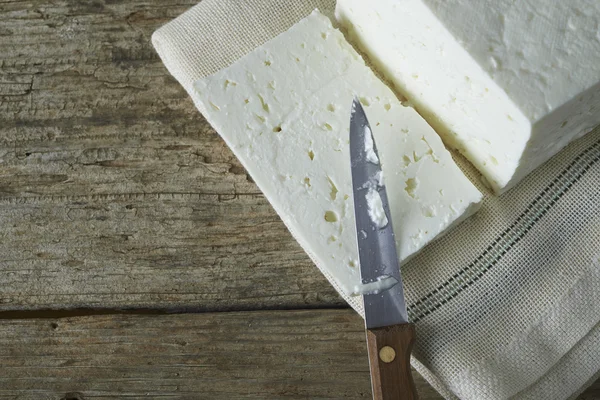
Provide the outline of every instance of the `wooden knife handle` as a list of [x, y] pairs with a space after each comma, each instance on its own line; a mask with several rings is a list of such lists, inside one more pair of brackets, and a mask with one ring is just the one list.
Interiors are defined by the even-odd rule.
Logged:
[[374, 400], [417, 400], [418, 396], [411, 372], [410, 358], [415, 338], [415, 329], [413, 324], [407, 323], [381, 328], [367, 329], [367, 344], [370, 361], [370, 366], [373, 395]]

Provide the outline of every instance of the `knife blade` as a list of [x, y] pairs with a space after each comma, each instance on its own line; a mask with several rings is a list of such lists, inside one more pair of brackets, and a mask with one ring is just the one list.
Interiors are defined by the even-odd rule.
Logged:
[[414, 325], [409, 323], [387, 194], [383, 180], [383, 173], [371, 128], [364, 110], [359, 100], [355, 98], [352, 105], [350, 120], [350, 157], [360, 270], [362, 285], [357, 292], [363, 295], [363, 299], [373, 395], [374, 400], [418, 399], [410, 367], [410, 357], [415, 337]]

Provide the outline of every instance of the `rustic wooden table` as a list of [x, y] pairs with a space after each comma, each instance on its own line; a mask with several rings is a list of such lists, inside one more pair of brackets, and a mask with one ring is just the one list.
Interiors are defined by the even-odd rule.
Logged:
[[[258, 398], [370, 398], [370, 386], [362, 323], [322, 277], [290, 235], [237, 160], [193, 106], [184, 91], [166, 71], [150, 44], [151, 32], [190, 7], [199, 0], [184, 0], [175, 4], [167, 0], [129, 1], [3, 0], [0, 5], [0, 399], [97, 399], [136, 398], [211, 399]], [[422, 400], [441, 399], [422, 379], [417, 379]], [[600, 384], [595, 384], [580, 399], [600, 399]]]

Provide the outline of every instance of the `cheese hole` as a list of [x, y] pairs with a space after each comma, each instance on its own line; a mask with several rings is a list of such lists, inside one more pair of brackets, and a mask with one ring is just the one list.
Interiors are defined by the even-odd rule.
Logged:
[[380, 126], [380, 122], [378, 122], [377, 121], [376, 126]]
[[273, 132], [277, 132], [276, 133], [283, 131], [282, 130], [281, 126], [277, 126], [273, 128]]
[[265, 102], [263, 97], [259, 94], [257, 96], [259, 97], [263, 110], [267, 112], [270, 112], [269, 105]]
[[268, 85], [268, 88], [272, 89], [270, 90], [275, 90], [275, 81], [270, 81]]
[[327, 107], [327, 110], [331, 112], [334, 112], [335, 110], [335, 106], [333, 104], [329, 104]]
[[244, 100], [245, 104], [247, 104], [251, 101], [248, 99], [246, 99]]
[[329, 131], [332, 131], [333, 129], [333, 128], [329, 123], [325, 123], [324, 126], [325, 129]]
[[309, 177], [305, 177], [304, 180], [304, 184], [308, 186], [309, 187], [311, 187], [310, 179]]
[[237, 86], [237, 83], [229, 80], [225, 80], [225, 88], [227, 88], [229, 86], [233, 86], [233, 87]]
[[265, 123], [266, 120], [265, 117], [261, 116], [257, 114], [255, 114], [255, 116], [261, 123]]
[[421, 139], [427, 146], [428, 148], [427, 152], [425, 154], [431, 157], [435, 163], [439, 163], [439, 159], [436, 157], [431, 146], [426, 139], [425, 136], [422, 136]]
[[360, 97], [360, 99], [359, 99], [362, 105], [366, 106], [366, 107], [370, 106], [370, 101], [365, 97]]
[[308, 153], [308, 155], [310, 159], [310, 160], [314, 160], [315, 155], [313, 151], [311, 149]]
[[391, 104], [387, 103], [389, 104], [385, 104], [384, 107], [385, 110], [388, 111], [391, 109]]
[[296, 59], [296, 62], [300, 62], [300, 58], [296, 57], [295, 61]]
[[566, 120], [561, 124], [561, 128], [563, 128], [567, 125], [568, 121]]
[[418, 162], [422, 157], [418, 156], [416, 152], [417, 151], [413, 151], [413, 156], [414, 162]]
[[401, 132], [407, 134], [409, 133], [409, 129], [405, 128], [403, 128], [402, 127]]
[[325, 215], [324, 216], [325, 221], [332, 223], [338, 221], [338, 217], [336, 213], [333, 211], [326, 211]]
[[407, 156], [405, 155], [403, 156], [404, 166], [407, 166], [411, 164], [411, 159]]
[[344, 196], [344, 200], [348, 200], [349, 199], [349, 195], [345, 194]]
[[267, 60], [264, 62], [265, 66], [271, 66], [272, 62], [271, 64], [271, 61]]
[[352, 260], [350, 262], [349, 260], [348, 266], [352, 268], [355, 268], [356, 267], [356, 263]]
[[417, 198], [415, 192], [418, 187], [418, 180], [415, 178], [410, 178], [405, 181], [405, 189], [404, 189], [409, 196], [413, 198]]
[[493, 165], [497, 165], [495, 166], [499, 165], [499, 163], [497, 159], [493, 156], [491, 156], [490, 159]]
[[328, 242], [329, 244], [334, 242], [337, 241], [337, 237], [332, 235], [328, 238]]
[[511, 121], [513, 121], [513, 117], [509, 114], [507, 114], [507, 119]]
[[[437, 213], [436, 212], [435, 208], [434, 208], [431, 206], [430, 206], [422, 209], [422, 214], [427, 218], [431, 218], [435, 217]], [[426, 233], [427, 235], [427, 232]]]
[[212, 102], [210, 102], [210, 104], [213, 108], [214, 110], [219, 111], [220, 111], [220, 107], [219, 107]]
[[331, 200], [336, 200], [337, 196], [338, 190], [336, 186], [329, 176], [327, 179], [329, 183], [331, 188], [330, 195]]
[[304, 49], [306, 47], [305, 43], [301, 43], [300, 47]]
[[322, 39], [326, 39], [327, 37], [327, 33], [323, 32], [321, 34]]

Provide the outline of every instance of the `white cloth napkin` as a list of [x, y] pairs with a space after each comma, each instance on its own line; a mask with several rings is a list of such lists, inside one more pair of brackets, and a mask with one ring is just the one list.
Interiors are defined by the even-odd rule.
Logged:
[[[450, 399], [492, 400], [509, 398], [522, 399], [573, 399], [600, 376], [600, 129], [596, 129], [564, 150], [512, 190], [500, 197], [487, 194], [478, 214], [431, 245], [402, 268], [410, 317], [417, 327], [417, 342], [412, 363], [444, 397]], [[154, 33], [153, 43], [164, 64], [191, 96], [194, 81], [219, 70], [285, 30], [317, 8], [332, 16], [335, 0], [205, 0]], [[460, 157], [456, 156], [459, 165], [475, 182], [479, 179], [476, 171]], [[346, 298], [349, 304], [362, 314], [362, 306], [356, 298]]]

